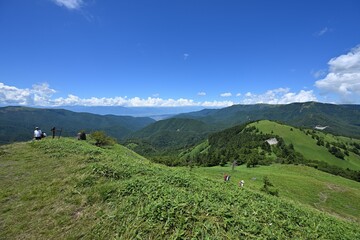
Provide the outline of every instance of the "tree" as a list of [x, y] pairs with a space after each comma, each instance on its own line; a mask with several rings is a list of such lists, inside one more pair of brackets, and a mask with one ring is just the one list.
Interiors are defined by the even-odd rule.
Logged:
[[256, 167], [254, 166], [258, 165], [258, 159], [256, 154], [253, 153], [248, 155], [248, 160], [246, 165], [248, 168], [252, 167]]
[[260, 190], [268, 194], [275, 196], [279, 196], [279, 193], [277, 189], [270, 188], [275, 186], [272, 184], [267, 176], [266, 175], [263, 179], [264, 186], [263, 184], [263, 186]]
[[332, 146], [329, 150], [329, 152], [338, 158], [343, 159], [344, 159], [345, 156], [340, 149], [334, 146]]

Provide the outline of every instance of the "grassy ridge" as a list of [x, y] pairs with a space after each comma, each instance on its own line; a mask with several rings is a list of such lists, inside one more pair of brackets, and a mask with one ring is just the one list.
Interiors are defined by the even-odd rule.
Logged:
[[[288, 144], [292, 143], [296, 151], [301, 153], [306, 159], [317, 160], [326, 162], [331, 165], [334, 165], [339, 167], [352, 169], [355, 170], [360, 170], [360, 157], [354, 153], [350, 152], [349, 156], [346, 156], [344, 160], [337, 158], [333, 155], [323, 146], [318, 146], [316, 143], [316, 139], [313, 139], [311, 135], [307, 135], [304, 131], [285, 125], [280, 124], [272, 121], [265, 120], [261, 121], [255, 122], [249, 126], [254, 126], [264, 133], [272, 133], [277, 135], [283, 138], [287, 145]], [[348, 143], [352, 141], [360, 142], [360, 141], [356, 139], [352, 139], [345, 137], [337, 137], [330, 134], [325, 134], [321, 132], [317, 131], [316, 134], [322, 137], [329, 142], [339, 142]]]
[[91, 145], [87, 142], [65, 139], [48, 140], [8, 145], [0, 147], [0, 225], [1, 239], [73, 239], [77, 238], [90, 239], [188, 239], [192, 238], [203, 239], [256, 239], [261, 238], [284, 239], [288, 238], [305, 239], [360, 239], [359, 225], [340, 220], [336, 218], [284, 200], [264, 195], [248, 188], [240, 189], [234, 185], [224, 183], [187, 169], [170, 168], [154, 164], [118, 144], [110, 149], [102, 149]]

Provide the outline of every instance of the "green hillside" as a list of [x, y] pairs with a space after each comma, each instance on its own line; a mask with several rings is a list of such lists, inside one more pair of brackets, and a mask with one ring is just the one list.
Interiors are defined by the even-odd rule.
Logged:
[[172, 119], [162, 120], [154, 123], [142, 129], [131, 135], [131, 138], [140, 139], [146, 140], [158, 149], [177, 149], [192, 145], [204, 139], [208, 135], [212, 128], [203, 122], [198, 120], [188, 119], [170, 118]]
[[[360, 139], [360, 105], [341, 105], [327, 104], [312, 102], [306, 103], [296, 103], [281, 105], [262, 104], [248, 105], [235, 105], [220, 109], [206, 109], [195, 112], [180, 114], [172, 118], [156, 122], [130, 135], [124, 144], [130, 147], [129, 141], [133, 150], [155, 161], [170, 165], [180, 165], [187, 161], [189, 155], [180, 154], [182, 161], [177, 159], [179, 152], [195, 145], [204, 140], [212, 133], [233, 127], [241, 124], [245, 124], [253, 121], [266, 119], [280, 121], [292, 126], [303, 127], [311, 129], [318, 125], [325, 126], [329, 126], [323, 131], [333, 133], [339, 135], [352, 136]], [[328, 160], [338, 166], [343, 165], [352, 169], [358, 169], [356, 165], [351, 164], [343, 164], [339, 162]], [[196, 162], [203, 164], [203, 159]]]
[[19, 141], [26, 141], [32, 138], [34, 127], [38, 126], [49, 135], [51, 134], [50, 129], [55, 126], [58, 129], [62, 129], [62, 136], [75, 136], [81, 130], [88, 132], [99, 130], [105, 131], [109, 135], [118, 139], [122, 139], [129, 134], [146, 126], [156, 121], [150, 118], [138, 118], [126, 116], [103, 115], [99, 115], [87, 113], [78, 113], [61, 109], [45, 109], [22, 107], [2, 107], [0, 110], [0, 144], [4, 144]]
[[326, 162], [331, 165], [334, 165], [339, 167], [352, 169], [356, 170], [360, 170], [360, 156], [350, 151], [349, 152], [349, 156], [344, 155], [344, 159], [338, 158], [329, 152], [325, 146], [317, 145], [318, 140], [314, 137], [316, 136], [331, 144], [342, 144], [350, 149], [352, 148], [351, 143], [356, 143], [360, 144], [360, 140], [356, 139], [351, 139], [346, 137], [342, 137], [334, 136], [330, 134], [326, 134], [320, 131], [308, 130], [302, 130], [278, 123], [271, 121], [266, 120], [253, 123], [249, 125], [255, 127], [264, 133], [277, 135], [284, 139], [286, 144], [293, 144], [295, 150], [303, 155], [306, 159], [317, 160]]
[[89, 142], [63, 138], [59, 139], [13, 144], [0, 147], [0, 214], [0, 226], [1, 238], [8, 239], [167, 239], [291, 239], [360, 239], [359, 224], [350, 222], [314, 210], [304, 205], [267, 195], [250, 188], [240, 189], [235, 185], [222, 182], [210, 176], [180, 168], [171, 168], [154, 164], [125, 148], [118, 145], [104, 149], [93, 146]]
[[310, 167], [298, 165], [292, 165], [274, 164], [270, 166], [262, 166], [254, 168], [248, 168], [244, 165], [236, 167], [233, 171], [231, 166], [219, 167], [221, 166], [194, 168], [194, 172], [222, 182], [224, 173], [231, 176], [229, 184], [236, 186], [240, 180], [244, 180], [246, 189], [259, 190], [263, 185], [263, 178], [267, 176], [279, 192], [279, 197], [312, 207], [319, 210], [350, 221], [354, 221], [360, 224], [360, 183], [319, 171]]
[[280, 121], [292, 126], [311, 128], [314, 128], [316, 125], [329, 126], [325, 131], [337, 135], [350, 136], [360, 138], [360, 105], [339, 105], [314, 102], [307, 102], [305, 103], [294, 103], [281, 105], [281, 104], [274, 105], [270, 104], [240, 105], [234, 105], [226, 108], [210, 110], [204, 110], [192, 113], [182, 114], [176, 117], [196, 119], [200, 120], [208, 124], [216, 125], [219, 130], [251, 121], [267, 119], [266, 120]]
[[[313, 167], [323, 171], [357, 181], [360, 181], [360, 140], [346, 137], [336, 136], [311, 129], [300, 129], [286, 125], [266, 120], [262, 120], [247, 124], [243, 124], [214, 133], [210, 134], [207, 140], [193, 147], [184, 150], [177, 156], [181, 160], [183, 164], [191, 165], [210, 166], [224, 166], [225, 164], [234, 162], [238, 165], [246, 164], [247, 167], [254, 167], [260, 165], [269, 165], [273, 163], [294, 164], [301, 164]], [[274, 145], [269, 145], [266, 141], [273, 138], [277, 139], [278, 143]]]

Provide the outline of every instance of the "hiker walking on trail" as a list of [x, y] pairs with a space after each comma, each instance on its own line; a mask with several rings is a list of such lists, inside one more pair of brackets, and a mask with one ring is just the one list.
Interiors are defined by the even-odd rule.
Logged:
[[241, 187], [244, 187], [244, 180], [241, 180], [239, 183], [240, 188]]
[[42, 131], [38, 128], [40, 127], [36, 127], [34, 131], [34, 139], [37, 140], [41, 140], [42, 136]]
[[230, 180], [230, 175], [225, 174], [224, 176], [224, 180], [225, 182]]

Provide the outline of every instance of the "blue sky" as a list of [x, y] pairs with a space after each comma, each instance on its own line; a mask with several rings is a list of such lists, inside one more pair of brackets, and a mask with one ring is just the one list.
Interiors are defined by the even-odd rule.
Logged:
[[310, 101], [337, 103], [360, 103], [360, 0], [304, 0], [300, 1], [290, 0], [166, 0], [162, 1], [141, 0], [0, 0], [0, 105], [53, 106], [83, 105], [88, 106], [188, 106], [223, 107], [238, 104], [269, 103], [276, 104]]

